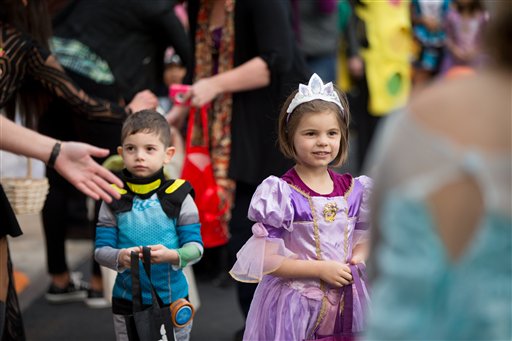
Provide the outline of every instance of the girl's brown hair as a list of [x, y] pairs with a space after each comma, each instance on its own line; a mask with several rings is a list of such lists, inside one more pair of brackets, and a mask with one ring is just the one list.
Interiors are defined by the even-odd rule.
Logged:
[[334, 166], [338, 166], [344, 163], [348, 157], [349, 139], [349, 132], [350, 112], [347, 98], [343, 92], [335, 88], [337, 94], [343, 107], [343, 111], [339, 106], [334, 103], [318, 99], [303, 103], [298, 106], [288, 115], [287, 110], [290, 103], [298, 92], [296, 89], [286, 100], [281, 110], [278, 122], [278, 142], [280, 150], [287, 158], [296, 160], [296, 152], [293, 143], [294, 136], [300, 121], [305, 114], [310, 113], [318, 113], [327, 111], [331, 111], [335, 113], [339, 126], [341, 134], [340, 141], [340, 150], [331, 164]]

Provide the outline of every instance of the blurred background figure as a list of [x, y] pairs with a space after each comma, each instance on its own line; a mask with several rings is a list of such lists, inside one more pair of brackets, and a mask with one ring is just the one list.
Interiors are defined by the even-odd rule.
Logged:
[[311, 1], [291, 0], [292, 7], [294, 12], [294, 27], [300, 50], [303, 54], [308, 66], [313, 73], [317, 73], [325, 82], [336, 81], [337, 71], [337, 55], [340, 36], [338, 18], [338, 0], [321, 0]]
[[[0, 5], [0, 114], [13, 118], [17, 116], [29, 128], [35, 128], [40, 117], [52, 99], [59, 98], [69, 104], [69, 110], [64, 113], [65, 117], [79, 117], [85, 121], [94, 120], [109, 122], [121, 121], [128, 114], [127, 110], [121, 106], [104, 100], [90, 97], [74, 84], [65, 73], [48, 48], [48, 39], [51, 33], [50, 19], [45, 1], [40, 0], [28, 1], [1, 0]], [[23, 339], [23, 328], [16, 297], [11, 280], [12, 270], [6, 244], [1, 257], [2, 277], [2, 301], [6, 302], [5, 310], [2, 310], [2, 323], [5, 311], [7, 317], [6, 334], [2, 336], [9, 339]], [[26, 153], [31, 149], [26, 143], [33, 143], [33, 149], [39, 143], [55, 140], [46, 138], [41, 140], [41, 136], [11, 126], [7, 120], [2, 120], [2, 136], [6, 138], [19, 131], [17, 146], [12, 147], [12, 143], [2, 143], [2, 148], [42, 159], [39, 149], [31, 155]], [[76, 164], [64, 172], [62, 168], [54, 169], [85, 194], [90, 195], [99, 188], [94, 185], [95, 180], [84, 185], [85, 175], [95, 168], [85, 169], [77, 169]], [[19, 228], [13, 220], [14, 215], [6, 202], [2, 217], [6, 231], [2, 231], [2, 238], [6, 235], [16, 236], [20, 234]], [[106, 157], [109, 152], [93, 152], [87, 146], [77, 148], [75, 157], [81, 156], [93, 167], [101, 168], [90, 159], [91, 156]], [[145, 105], [147, 97], [129, 103], [135, 107]], [[73, 169], [77, 172], [70, 177], [68, 171]], [[100, 179], [92, 173], [88, 178]], [[93, 190], [86, 191], [93, 184]], [[49, 154], [43, 158], [48, 161]], [[15, 231], [8, 231], [11, 226]], [[42, 144], [39, 148], [46, 148]]]
[[[132, 108], [132, 111], [157, 107], [158, 103], [155, 93], [162, 88], [164, 50], [171, 45], [180, 57], [185, 66], [190, 60], [190, 50], [185, 30], [174, 13], [174, 1], [166, 0], [146, 2], [134, 1], [113, 1], [53, 0], [50, 3], [53, 16], [53, 36], [51, 42], [53, 51], [73, 81], [88, 93], [96, 97], [106, 99], [113, 103], [124, 105], [137, 98], [137, 94], [145, 90], [151, 99], [147, 107]], [[83, 299], [85, 285], [79, 284], [77, 290], [72, 290], [69, 271], [66, 261], [65, 241], [69, 223], [70, 211], [64, 209], [69, 201], [78, 194], [51, 169], [46, 169], [51, 187], [43, 212], [43, 224], [46, 238], [48, 271], [53, 280], [46, 297], [51, 302], [63, 302]], [[41, 119], [39, 127], [40, 131], [60, 139], [77, 139], [107, 148], [114, 154], [120, 140], [121, 122], [88, 121], [71, 118], [65, 115], [69, 109], [68, 102], [54, 101]], [[103, 298], [100, 267], [94, 262], [86, 303], [91, 307], [105, 307], [110, 303]], [[90, 232], [84, 236], [93, 239], [94, 227], [99, 205], [95, 206], [92, 220], [84, 230]]]
[[172, 103], [169, 97], [169, 87], [173, 84], [180, 84], [182, 83], [187, 71], [183, 64], [179, 55], [175, 53], [174, 49], [170, 47], [166, 49], [164, 56], [164, 66], [162, 78], [163, 78], [163, 83], [158, 95], [160, 109], [165, 113], [166, 113], [171, 109]]
[[445, 19], [449, 9], [451, 0], [412, 0], [411, 5], [411, 17], [413, 28], [413, 35], [418, 49], [416, 58], [413, 63], [414, 68], [413, 79], [413, 83], [414, 87], [423, 85], [433, 78], [439, 72], [443, 57], [445, 38]]
[[[48, 50], [48, 38], [51, 31], [46, 2], [35, 0], [30, 2], [2, 0], [0, 4], [0, 114], [13, 118], [18, 115], [28, 127], [35, 128], [37, 121], [49, 102], [54, 98], [60, 98], [69, 103], [71, 108], [64, 115], [71, 116], [79, 116], [85, 120], [102, 120], [108, 122], [122, 120], [127, 114], [124, 107], [99, 99], [95, 99], [87, 95], [71, 81], [55, 58]], [[18, 126], [1, 116], [0, 125], [2, 129], [0, 148], [44, 161], [67, 181], [85, 194], [97, 199], [107, 191], [111, 188], [107, 182], [116, 181], [112, 175], [93, 161], [91, 157], [106, 157], [109, 150], [98, 150], [84, 144], [68, 143], [58, 143], [55, 139], [43, 136], [32, 131]], [[6, 236], [17, 236], [22, 233], [2, 189], [1, 191], [1, 208], [2, 228], [0, 235], [2, 239], [0, 262], [1, 281], [0, 300], [0, 335], [2, 339], [24, 340], [23, 326], [12, 279], [12, 270]]]
[[480, 67], [485, 63], [485, 55], [482, 50], [482, 38], [485, 27], [489, 19], [489, 13], [485, 10], [483, 1], [479, 0], [453, 0], [451, 8], [447, 15], [445, 24], [446, 38], [446, 51], [442, 66], [442, 73], [447, 72], [451, 67], [458, 66]]
[[460, 74], [425, 89], [413, 99], [406, 109], [391, 116], [374, 146], [368, 166], [373, 168], [375, 179], [373, 252], [367, 267], [373, 275], [372, 294], [373, 307], [366, 339], [421, 340], [510, 340], [512, 336], [512, 205], [511, 198], [512, 178], [511, 103], [510, 98], [512, 83], [512, 46], [509, 41], [512, 33], [512, 6], [507, 2], [488, 2], [493, 7], [486, 37], [486, 51], [490, 58], [488, 67], [473, 74]]
[[412, 54], [412, 40], [410, 10], [410, 4], [406, 1], [389, 1], [351, 0], [351, 14], [346, 33], [348, 47], [347, 66], [350, 82], [350, 87], [347, 92], [356, 129], [357, 151], [356, 157], [357, 161], [356, 173], [360, 171], [370, 143], [380, 119], [392, 111], [405, 105], [409, 96], [411, 85], [411, 71], [410, 62]]
[[[55, 170], [74, 186], [85, 194], [96, 200], [101, 198], [110, 202], [112, 197], [120, 197], [109, 184], [113, 183], [121, 185], [121, 181], [108, 171], [95, 162], [91, 157], [101, 157], [108, 154], [108, 150], [97, 148], [87, 144], [72, 142], [60, 142], [17, 124], [0, 114], [0, 125], [2, 132], [0, 136], [0, 149], [42, 161], [55, 168]], [[19, 237], [23, 233], [13, 210], [1, 184], [0, 185], [0, 216], [2, 220], [0, 227], [0, 340], [25, 340], [25, 332], [15, 286], [14, 276], [8, 237]], [[0, 67], [0, 71], [10, 80], [14, 74], [3, 73], [9, 68]], [[0, 46], [0, 52], [12, 52], [10, 46], [4, 50]], [[4, 103], [0, 102], [0, 108], [3, 108]], [[6, 57], [6, 54], [0, 54], [0, 57]]]
[[[215, 179], [221, 188], [220, 195], [222, 202], [229, 204], [229, 210], [221, 219], [230, 239], [215, 237], [216, 243], [209, 245], [204, 235], [205, 251], [203, 258], [195, 267], [217, 285], [229, 285], [232, 281], [227, 272], [234, 262], [235, 254], [252, 234], [251, 229], [252, 223], [247, 217], [250, 200], [258, 184], [267, 176], [283, 174], [290, 167], [290, 162], [282, 157], [276, 147], [278, 110], [286, 97], [299, 82], [305, 83], [309, 75], [307, 67], [297, 46], [291, 23], [291, 10], [289, 1], [266, 1], [192, 0], [187, 2], [190, 33], [195, 59], [186, 81], [193, 84], [190, 92], [192, 105], [199, 107], [211, 103], [209, 115], [210, 127], [210, 147]], [[237, 287], [238, 298], [242, 312], [246, 316], [256, 285], [249, 283], [239, 283]], [[170, 122], [179, 126], [187, 111], [187, 107], [173, 107], [167, 118]]]

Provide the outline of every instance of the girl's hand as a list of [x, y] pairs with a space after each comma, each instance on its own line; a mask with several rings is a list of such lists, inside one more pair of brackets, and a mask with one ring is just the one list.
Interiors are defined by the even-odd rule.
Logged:
[[362, 254], [355, 254], [357, 255], [353, 255], [353, 256], [350, 260], [350, 264], [354, 265], [358, 264], [365, 263], [366, 258], [367, 257]]
[[454, 46], [452, 50], [452, 52], [456, 60], [464, 62], [467, 61], [467, 52], [462, 49], [456, 46]]
[[139, 258], [141, 256], [142, 248], [139, 246], [135, 246], [137, 247], [125, 248], [121, 249], [118, 256], [118, 262], [119, 268], [130, 268], [131, 266], [131, 252], [133, 251], [139, 254]]
[[175, 265], [179, 264], [179, 256], [177, 251], [173, 249], [169, 249], [163, 245], [159, 244], [157, 245], [150, 245], [149, 247], [151, 250], [151, 263], [170, 263]]
[[367, 241], [362, 243], [360, 243], [355, 246], [352, 252], [352, 256], [349, 262], [349, 263], [354, 265], [362, 263], [366, 263], [365, 262], [368, 257], [369, 249]]
[[352, 277], [350, 269], [348, 265], [335, 261], [318, 261], [319, 273], [319, 278], [330, 285], [334, 287], [341, 287], [348, 284], [352, 283]]

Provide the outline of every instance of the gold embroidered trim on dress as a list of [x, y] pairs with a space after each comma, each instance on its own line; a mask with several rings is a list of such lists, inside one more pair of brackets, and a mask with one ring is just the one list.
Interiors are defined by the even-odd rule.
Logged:
[[[314, 236], [316, 247], [315, 247], [317, 258], [318, 260], [322, 260], [320, 243], [319, 230], [318, 223], [316, 217], [316, 212], [312, 202], [311, 196], [307, 193], [296, 186], [288, 183], [287, 184], [307, 199], [311, 210], [313, 222], [314, 232]], [[313, 329], [311, 330], [315, 331], [324, 318], [327, 312], [327, 306], [328, 302], [325, 285], [324, 281], [320, 280], [320, 290], [324, 292], [321, 308]], [[349, 187], [343, 196], [347, 204], [347, 218], [348, 216], [348, 202], [347, 197], [351, 194], [354, 184], [354, 178], [352, 177], [350, 186]], [[348, 229], [345, 229], [344, 238], [344, 247], [345, 255], [347, 255], [348, 249]], [[341, 302], [340, 306], [344, 305], [343, 297], [340, 297]], [[310, 334], [308, 338], [312, 338], [314, 336]], [[327, 219], [324, 212], [324, 217], [327, 221]], [[326, 206], [330, 204], [328, 203]], [[325, 206], [324, 211], [325, 213]]]
[[[313, 221], [314, 233], [316, 255], [318, 260], [322, 260], [320, 244], [319, 230], [318, 223], [316, 217], [316, 212], [310, 195], [306, 193], [292, 184], [287, 184], [307, 199], [310, 207]], [[326, 314], [327, 310], [327, 304], [328, 302], [325, 290], [325, 285], [324, 281], [320, 280], [320, 289], [324, 294], [322, 301], [320, 312], [318, 316], [314, 326], [313, 331], [316, 330], [324, 318]], [[311, 335], [308, 337], [310, 338], [313, 336]]]

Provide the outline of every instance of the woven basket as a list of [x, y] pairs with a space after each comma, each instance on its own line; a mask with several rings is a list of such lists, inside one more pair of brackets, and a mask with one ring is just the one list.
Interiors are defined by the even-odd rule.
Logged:
[[48, 179], [46, 178], [32, 178], [32, 162], [30, 158], [27, 158], [27, 176], [24, 178], [2, 178], [1, 182], [7, 197], [13, 209], [17, 215], [30, 214], [39, 214], [43, 208], [49, 188]]

